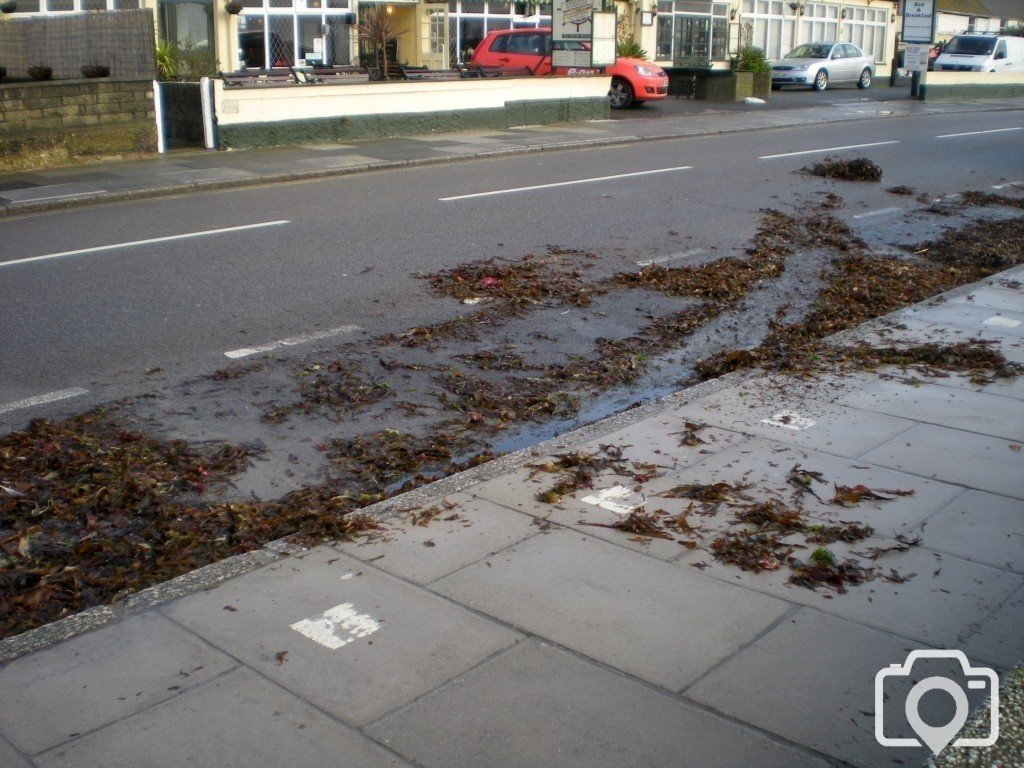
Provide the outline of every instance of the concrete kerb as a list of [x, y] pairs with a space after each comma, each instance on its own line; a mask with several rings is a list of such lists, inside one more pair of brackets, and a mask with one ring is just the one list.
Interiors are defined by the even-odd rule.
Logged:
[[[0, 641], [0, 665], [19, 657], [48, 647], [148, 609], [197, 592], [208, 590], [227, 580], [245, 574], [305, 549], [280, 538], [259, 549], [208, 565], [140, 591], [118, 603], [90, 608], [74, 615]], [[357, 510], [358, 514], [382, 521], [396, 517], [406, 510], [428, 505], [480, 482], [492, 479], [516, 469], [537, 456], [560, 451], [651, 417], [695, 398], [704, 396], [756, 376], [757, 372], [739, 371], [691, 387], [530, 446], [508, 453], [487, 463], [441, 479], [427, 485]]]
[[[528, 146], [490, 150], [455, 156], [390, 161], [337, 168], [317, 169], [268, 174], [249, 178], [203, 181], [175, 187], [129, 190], [82, 197], [32, 203], [0, 209], [0, 220], [30, 213], [46, 212], [107, 203], [171, 197], [190, 193], [248, 188], [281, 183], [301, 182], [352, 175], [373, 171], [381, 171], [438, 165], [512, 155], [530, 154], [600, 146], [616, 146], [702, 136], [709, 136], [740, 132], [754, 129], [736, 126], [692, 131], [676, 131], [648, 136], [627, 135], [623, 136], [584, 139], [539, 146]], [[838, 117], [792, 123], [798, 125], [860, 122], [874, 117]], [[1018, 106], [987, 105], [973, 106], [969, 111], [987, 112], [1016, 111]], [[912, 114], [888, 114], [880, 116], [889, 119], [917, 116]], [[776, 130], [790, 126], [764, 126], [763, 130]]]
[[[359, 514], [383, 521], [396, 517], [406, 510], [430, 504], [475, 484], [495, 478], [520, 467], [533, 458], [564, 450], [597, 437], [627, 427], [693, 400], [761, 376], [758, 370], [733, 372], [692, 386], [662, 398], [610, 416], [531, 446], [503, 455], [487, 463], [441, 479], [427, 485], [358, 510]], [[68, 617], [0, 641], [0, 665], [148, 609], [194, 593], [210, 589], [226, 580], [252, 571], [303, 550], [282, 538], [259, 549], [205, 566], [134, 594], [119, 603], [94, 607]], [[890, 313], [829, 337], [829, 343], [850, 343], [859, 331], [874, 328], [894, 318], [902, 309]], [[974, 291], [977, 284], [968, 284], [936, 295], [925, 301], [954, 298]]]

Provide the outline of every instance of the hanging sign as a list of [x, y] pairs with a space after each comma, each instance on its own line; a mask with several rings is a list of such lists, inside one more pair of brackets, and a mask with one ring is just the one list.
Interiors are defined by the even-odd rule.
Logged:
[[905, 43], [930, 44], [934, 41], [935, 21], [935, 0], [905, 0], [902, 30], [902, 38]]

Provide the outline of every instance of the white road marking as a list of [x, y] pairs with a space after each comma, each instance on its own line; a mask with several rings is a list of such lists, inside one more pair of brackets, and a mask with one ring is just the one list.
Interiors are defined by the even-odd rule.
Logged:
[[819, 153], [833, 152], [851, 149], [856, 149], [896, 144], [901, 143], [897, 140], [880, 142], [825, 148], [761, 156], [757, 159], [771, 159]]
[[855, 219], [862, 219], [869, 218], [890, 213], [899, 212], [903, 210], [901, 207], [890, 207], [852, 216]]
[[328, 610], [319, 615], [291, 624], [290, 628], [311, 640], [331, 650], [337, 650], [353, 642], [357, 639], [369, 636], [380, 629], [380, 623], [369, 615], [357, 613], [352, 603], [344, 603]]
[[1001, 190], [1010, 187], [1024, 187], [1024, 182], [1019, 181], [1015, 181], [997, 185], [993, 185], [991, 188], [995, 190]]
[[88, 390], [81, 388], [72, 388], [61, 390], [0, 405], [0, 414], [71, 398], [86, 394]]
[[689, 250], [651, 259], [638, 261], [634, 263], [640, 267], [646, 267], [682, 259], [701, 254], [705, 250], [698, 248]]
[[357, 331], [361, 327], [354, 325], [346, 325], [339, 327], [279, 340], [253, 347], [236, 349], [223, 353], [226, 357], [235, 359], [257, 354], [269, 352], [285, 346], [293, 346], [334, 336]]
[[633, 490], [620, 485], [616, 485], [600, 491], [597, 494], [584, 497], [580, 500], [586, 504], [607, 510], [624, 517], [634, 511], [635, 508], [615, 503], [612, 499], [621, 499], [628, 498], [633, 495]]
[[681, 166], [668, 168], [658, 169], [583, 179], [550, 183], [546, 184], [500, 190], [439, 198], [441, 202], [455, 201], [490, 196], [502, 195], [544, 189], [627, 178], [689, 170], [693, 166]]
[[968, 136], [988, 134], [1008, 132], [1024, 130], [1024, 127], [1010, 127], [1012, 128], [994, 129], [977, 131], [943, 135], [935, 136], [939, 139], [946, 138], [951, 138]]
[[1010, 328], [1015, 328], [1021, 325], [1021, 321], [996, 315], [989, 318], [983, 321], [983, 324], [988, 326]]
[[789, 429], [797, 431], [802, 431], [814, 426], [816, 422], [809, 418], [791, 410], [785, 410], [761, 421], [764, 423], [770, 425]]
[[288, 220], [275, 221], [208, 230], [190, 233], [92, 247], [18, 259], [0, 263], [0, 268], [29, 263], [118, 249], [191, 238], [195, 238], [246, 230], [284, 225], [290, 223]]

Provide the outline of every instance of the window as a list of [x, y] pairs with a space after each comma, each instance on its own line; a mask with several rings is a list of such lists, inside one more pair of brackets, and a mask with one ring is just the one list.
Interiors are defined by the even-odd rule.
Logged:
[[839, 6], [835, 4], [813, 3], [804, 3], [804, 15], [800, 19], [800, 29], [801, 39], [805, 41], [830, 41], [838, 39]]
[[847, 12], [848, 16], [843, 25], [842, 39], [857, 46], [867, 55], [872, 56], [876, 62], [881, 62], [884, 56], [886, 33], [889, 12], [885, 9], [851, 6], [847, 6]]
[[348, 0], [243, 0], [243, 10], [238, 19], [239, 41], [239, 57], [245, 67], [269, 68], [294, 66], [309, 63], [328, 65], [349, 64], [351, 60], [349, 20], [352, 18]]
[[34, 13], [49, 14], [67, 12], [105, 10], [112, 10], [137, 9], [141, 6], [139, 0], [19, 0], [17, 6], [18, 15]]
[[780, 58], [794, 47], [796, 32], [796, 16], [782, 0], [743, 0], [742, 10], [744, 26], [750, 30], [750, 44], [764, 49], [769, 59]]
[[[551, 2], [541, 3], [530, 17], [516, 11], [529, 10], [507, 0], [449, 0], [450, 19], [453, 31], [450, 43], [462, 62], [468, 61], [472, 51], [490, 31], [517, 28], [551, 27]], [[527, 47], [523, 52], [529, 52], [528, 43], [524, 42]], [[500, 51], [506, 50], [492, 47], [491, 50]], [[509, 46], [521, 44], [508, 42]], [[506, 44], [506, 39], [502, 39], [501, 45]]]
[[677, 66], [708, 66], [713, 61], [722, 61], [728, 59], [728, 3], [697, 2], [690, 0], [659, 0], [658, 6], [655, 60], [670, 60]]

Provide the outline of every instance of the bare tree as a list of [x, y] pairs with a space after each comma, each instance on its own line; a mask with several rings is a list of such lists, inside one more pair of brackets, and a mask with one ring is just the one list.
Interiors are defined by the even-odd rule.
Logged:
[[409, 30], [399, 28], [399, 23], [396, 15], [388, 10], [382, 3], [361, 11], [360, 22], [357, 28], [360, 39], [367, 40], [373, 43], [380, 55], [382, 64], [382, 79], [388, 79], [387, 42], [401, 35], [406, 34]]

